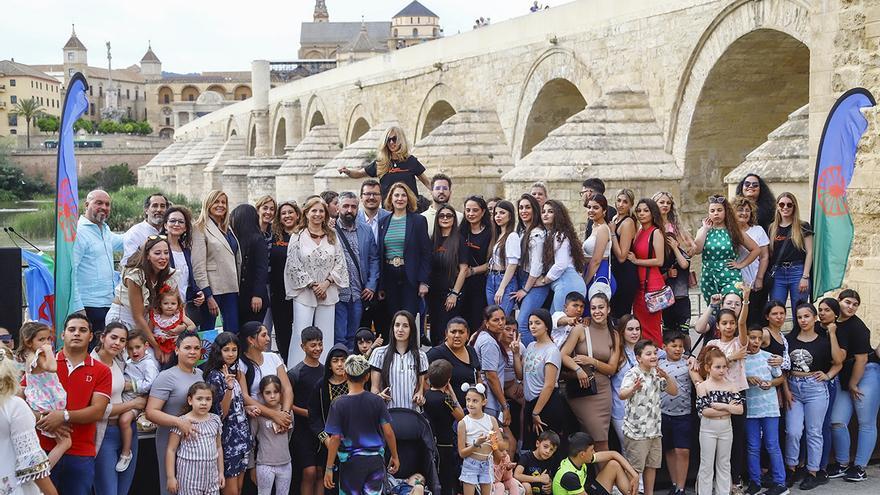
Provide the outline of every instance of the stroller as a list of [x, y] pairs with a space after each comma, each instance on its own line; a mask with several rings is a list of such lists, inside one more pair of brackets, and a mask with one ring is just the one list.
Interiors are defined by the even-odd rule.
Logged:
[[[438, 452], [436, 447], [432, 430], [428, 421], [423, 415], [416, 411], [404, 408], [391, 408], [389, 412], [392, 418], [391, 425], [396, 437], [400, 467], [394, 478], [404, 479], [418, 472], [425, 476], [426, 484], [426, 494], [430, 492], [436, 495], [440, 493], [440, 485], [438, 471]], [[393, 486], [390, 476], [386, 476], [385, 490], [386, 494]], [[389, 453], [385, 456], [390, 458]]]

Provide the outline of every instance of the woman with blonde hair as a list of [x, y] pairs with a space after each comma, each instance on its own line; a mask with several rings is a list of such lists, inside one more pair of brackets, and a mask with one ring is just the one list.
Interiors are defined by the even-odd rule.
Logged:
[[656, 203], [660, 211], [661, 217], [663, 221], [665, 233], [669, 233], [674, 234], [682, 248], [690, 255], [693, 251], [695, 242], [687, 227], [683, 226], [676, 210], [673, 195], [667, 191], [661, 191], [654, 194], [652, 198]]
[[327, 204], [317, 195], [306, 200], [297, 231], [290, 236], [284, 275], [287, 298], [293, 300], [293, 330], [288, 351], [287, 363], [291, 366], [302, 361], [305, 355], [300, 346], [300, 334], [305, 327], [315, 326], [322, 330], [325, 356], [334, 343], [335, 304], [339, 301], [339, 289], [349, 286], [348, 271], [343, 249], [329, 223], [329, 210]]
[[224, 191], [212, 190], [207, 194], [200, 213], [193, 226], [192, 239], [192, 262], [195, 281], [198, 289], [205, 294], [207, 313], [200, 324], [200, 331], [214, 329], [217, 314], [222, 314], [224, 331], [238, 332], [238, 305], [239, 279], [242, 259], [241, 249], [237, 238], [230, 224], [230, 213], [228, 205], [228, 197]]
[[420, 163], [418, 159], [410, 154], [410, 144], [403, 130], [397, 126], [391, 126], [386, 131], [383, 139], [379, 144], [376, 160], [361, 169], [350, 169], [344, 166], [338, 169], [339, 173], [344, 174], [351, 178], [378, 177], [383, 202], [385, 201], [390, 191], [391, 186], [399, 182], [404, 183], [415, 195], [417, 191], [416, 177], [426, 188], [431, 189], [430, 181], [427, 176], [425, 167]]
[[634, 192], [630, 189], [619, 189], [616, 194], [615, 203], [617, 213], [609, 224], [611, 228], [612, 253], [611, 260], [612, 273], [617, 281], [617, 288], [611, 299], [611, 314], [616, 320], [631, 313], [633, 301], [639, 286], [639, 278], [636, 266], [627, 259], [632, 249], [638, 226], [634, 215], [635, 201]]
[[789, 297], [793, 308], [800, 302], [809, 302], [810, 277], [813, 251], [812, 231], [810, 223], [800, 221], [799, 206], [796, 198], [791, 192], [783, 192], [777, 198], [777, 208], [775, 218], [770, 227], [769, 233], [771, 258], [768, 269], [773, 280], [769, 299], [779, 301], [784, 304]]

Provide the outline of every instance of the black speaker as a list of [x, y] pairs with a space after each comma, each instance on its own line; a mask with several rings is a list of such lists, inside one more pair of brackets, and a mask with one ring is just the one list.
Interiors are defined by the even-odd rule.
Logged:
[[24, 307], [23, 300], [22, 263], [21, 250], [17, 248], [0, 248], [0, 326], [5, 327], [15, 338], [17, 343], [17, 333], [23, 322], [23, 311]]

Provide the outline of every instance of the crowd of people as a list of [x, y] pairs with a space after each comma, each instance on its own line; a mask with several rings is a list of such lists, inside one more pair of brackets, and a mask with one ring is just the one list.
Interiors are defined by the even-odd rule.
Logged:
[[[657, 471], [665, 467], [673, 495], [685, 495], [692, 449], [700, 449], [696, 492], [702, 495], [737, 493], [783, 495], [796, 483], [805, 491], [836, 478], [861, 482], [876, 442], [880, 387], [880, 359], [857, 312], [862, 299], [853, 289], [810, 303], [811, 229], [800, 217], [797, 197], [787, 192], [775, 196], [761, 177], [750, 173], [737, 185], [735, 197], [709, 196], [703, 221], [693, 236], [679, 215], [672, 193], [661, 191], [640, 199], [626, 187], [608, 196], [601, 178], [584, 179], [580, 189], [587, 230], [580, 236], [572, 212], [541, 182], [514, 198], [467, 197], [460, 205], [452, 201], [453, 177], [429, 173], [412, 153], [402, 129], [390, 127], [372, 164], [339, 172], [363, 180], [358, 191], [326, 191], [299, 202], [266, 197], [232, 208], [224, 191], [209, 191], [197, 216], [157, 192], [144, 200], [144, 220], [121, 235], [110, 231], [111, 198], [101, 189], [88, 193], [75, 244], [77, 303], [53, 352], [53, 329], [28, 321], [13, 338], [0, 337], [0, 419], [0, 449], [16, 452], [0, 473], [15, 493], [128, 494], [138, 462], [138, 433], [154, 427], [160, 493], [237, 495], [255, 485], [258, 493], [384, 493], [422, 495], [436, 485], [440, 494], [653, 494]], [[439, 456], [424, 472], [402, 474], [390, 411], [413, 410], [426, 417]], [[699, 286], [706, 309], [692, 322], [690, 291]], [[854, 458], [847, 428], [854, 413], [859, 426]], [[204, 355], [200, 332], [221, 328]], [[431, 201], [416, 196], [418, 181], [430, 191]], [[792, 330], [783, 333], [790, 307]], [[690, 264], [700, 254], [699, 274]]]

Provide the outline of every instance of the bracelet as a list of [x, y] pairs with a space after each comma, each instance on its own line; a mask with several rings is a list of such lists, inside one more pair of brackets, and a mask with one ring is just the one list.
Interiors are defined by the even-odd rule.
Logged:
[[461, 293], [459, 292], [457, 292], [453, 289], [449, 289], [449, 295], [453, 295], [457, 297], [460, 297]]
[[540, 413], [538, 412], [533, 412], [532, 415], [532, 417], [540, 417]]
[[810, 277], [808, 276], [802, 276], [801, 279], [805, 280], [809, 280]]

